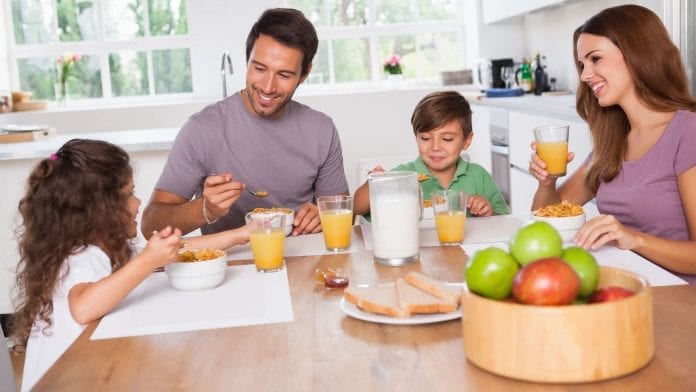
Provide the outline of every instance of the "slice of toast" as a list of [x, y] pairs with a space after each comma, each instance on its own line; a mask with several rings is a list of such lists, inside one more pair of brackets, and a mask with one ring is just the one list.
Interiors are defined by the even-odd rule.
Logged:
[[447, 301], [434, 296], [427, 292], [422, 290], [417, 287], [407, 283], [404, 279], [399, 278], [396, 282], [396, 294], [399, 306], [407, 315], [419, 314], [442, 313], [454, 312], [457, 308], [457, 302]]
[[386, 315], [392, 317], [404, 317], [408, 315], [399, 306], [395, 289], [393, 284], [385, 284], [376, 286], [349, 286], [344, 291], [344, 296], [346, 300], [355, 305], [362, 310], [367, 312]]
[[404, 278], [406, 282], [443, 300], [459, 304], [461, 299], [461, 287], [447, 285], [446, 283], [436, 280], [417, 271], [411, 271]]

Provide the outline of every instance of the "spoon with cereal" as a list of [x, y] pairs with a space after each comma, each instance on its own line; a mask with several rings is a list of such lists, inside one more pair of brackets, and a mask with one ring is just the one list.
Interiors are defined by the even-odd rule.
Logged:
[[253, 195], [257, 197], [262, 197], [260, 198], [266, 197], [269, 195], [268, 191], [261, 190], [255, 191], [251, 190], [250, 188], [246, 187], [246, 190]]

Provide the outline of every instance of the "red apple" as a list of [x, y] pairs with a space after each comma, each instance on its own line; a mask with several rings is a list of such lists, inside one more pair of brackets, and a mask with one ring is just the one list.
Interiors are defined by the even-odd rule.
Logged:
[[595, 303], [612, 301], [632, 296], [634, 293], [631, 291], [621, 287], [615, 286], [609, 286], [604, 288], [598, 289], [589, 297], [589, 303]]
[[580, 279], [572, 267], [562, 259], [553, 257], [537, 260], [523, 267], [516, 276], [513, 282], [513, 296], [518, 302], [535, 305], [563, 305], [573, 303], [578, 295], [580, 288]]

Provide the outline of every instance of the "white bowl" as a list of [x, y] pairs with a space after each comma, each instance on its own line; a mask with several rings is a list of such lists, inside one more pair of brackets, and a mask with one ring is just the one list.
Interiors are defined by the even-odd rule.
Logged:
[[219, 250], [216, 251], [222, 255], [213, 259], [200, 261], [178, 261], [165, 266], [164, 269], [173, 287], [179, 290], [202, 290], [214, 288], [221, 284], [225, 277], [227, 267], [226, 252]]
[[291, 234], [293, 228], [294, 216], [294, 210], [287, 208], [282, 208], [275, 207], [271, 208], [257, 208], [251, 211], [252, 213], [257, 212], [261, 213], [270, 212], [276, 212], [280, 211], [285, 212], [285, 235], [287, 236]]
[[531, 214], [533, 220], [546, 222], [552, 225], [559, 233], [563, 241], [566, 242], [572, 241], [578, 231], [586, 221], [586, 216], [584, 212], [580, 215], [565, 217], [542, 217]]

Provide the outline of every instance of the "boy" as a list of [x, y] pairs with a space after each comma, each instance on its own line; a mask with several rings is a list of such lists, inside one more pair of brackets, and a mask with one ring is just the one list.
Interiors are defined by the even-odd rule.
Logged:
[[[469, 147], [473, 138], [470, 105], [462, 95], [455, 91], [444, 91], [429, 94], [418, 103], [412, 115], [411, 120], [420, 156], [413, 161], [396, 166], [392, 171], [414, 171], [419, 173], [419, 179], [424, 178], [421, 184], [424, 199], [429, 199], [434, 190], [448, 189], [466, 191], [470, 196], [467, 203], [469, 216], [486, 216], [508, 214], [509, 210], [500, 192], [489, 173], [480, 165], [466, 161], [460, 157], [461, 152]], [[359, 215], [368, 214], [370, 210], [368, 181], [356, 190], [354, 197], [354, 214]], [[383, 171], [383, 167], [377, 166], [373, 171]]]

